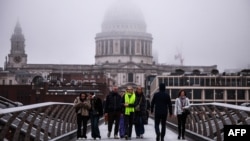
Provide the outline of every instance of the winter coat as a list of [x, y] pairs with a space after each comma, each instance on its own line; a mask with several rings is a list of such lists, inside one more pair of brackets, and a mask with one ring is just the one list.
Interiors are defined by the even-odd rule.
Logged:
[[[182, 105], [179, 97], [177, 98], [176, 98], [175, 102], [174, 115], [181, 115], [183, 111], [182, 109]], [[188, 109], [190, 107], [190, 103], [189, 98], [186, 97], [185, 100], [185, 105], [184, 109]]]
[[105, 105], [105, 113], [114, 112], [116, 111], [121, 112], [121, 97], [118, 93], [112, 92], [108, 95], [107, 94]]
[[92, 99], [91, 99], [90, 103], [91, 101], [91, 107], [90, 111], [92, 114], [93, 115], [97, 115], [101, 117], [102, 115], [103, 117], [103, 109], [102, 100], [100, 98], [96, 97]]
[[172, 106], [171, 99], [168, 93], [166, 92], [165, 91], [165, 84], [160, 84], [159, 88], [159, 92], [155, 93], [152, 99], [151, 104], [151, 113], [155, 112], [155, 115], [167, 115], [169, 110], [170, 115], [172, 115]]
[[76, 113], [79, 114], [81, 114], [83, 116], [89, 116], [89, 111], [91, 107], [90, 100], [87, 99], [83, 101], [81, 101], [79, 95], [74, 101], [74, 108], [76, 109]]

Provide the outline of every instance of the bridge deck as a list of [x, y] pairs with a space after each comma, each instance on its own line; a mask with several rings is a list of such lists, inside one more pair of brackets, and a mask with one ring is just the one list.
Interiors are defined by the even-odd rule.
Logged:
[[[154, 127], [154, 120], [150, 119], [148, 125], [145, 125], [145, 129], [144, 138], [142, 139], [136, 139], [135, 130], [133, 126], [133, 129], [132, 136], [131, 140], [144, 141], [155, 141], [156, 139], [156, 137]], [[107, 136], [107, 125], [103, 124], [98, 127], [100, 127], [101, 137], [102, 137], [101, 140], [104, 141], [121, 140], [125, 140], [124, 138], [122, 139], [114, 139], [114, 135], [113, 131], [114, 129], [112, 131], [111, 136], [109, 139]], [[177, 137], [177, 133], [172, 130], [168, 128], [166, 128], [166, 134], [164, 139], [166, 140], [164, 141], [178, 141]], [[91, 136], [91, 132], [90, 131], [87, 135], [88, 139], [86, 140], [93, 140]], [[192, 141], [190, 140], [193, 140], [186, 137], [186, 140]], [[112, 127], [114, 128], [114, 126]], [[182, 141], [184, 141], [183, 139]], [[76, 141], [76, 138], [75, 139]]]

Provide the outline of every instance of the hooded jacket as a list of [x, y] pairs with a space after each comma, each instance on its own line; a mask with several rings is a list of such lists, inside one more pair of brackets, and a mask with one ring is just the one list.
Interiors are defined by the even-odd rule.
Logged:
[[156, 114], [163, 115], [167, 115], [169, 110], [170, 115], [172, 115], [172, 106], [171, 99], [169, 95], [166, 91], [165, 84], [163, 83], [162, 82], [159, 86], [159, 92], [155, 93], [152, 99], [151, 104], [151, 112]]

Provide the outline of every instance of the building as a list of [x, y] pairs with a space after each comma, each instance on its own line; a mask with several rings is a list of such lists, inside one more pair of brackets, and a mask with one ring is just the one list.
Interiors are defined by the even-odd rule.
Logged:
[[[5, 61], [5, 65], [4, 69], [1, 73], [0, 82], [1, 85], [29, 85], [38, 81], [51, 83], [56, 81], [60, 84], [67, 84], [76, 79], [84, 83], [84, 77], [93, 76], [93, 79], [98, 79], [96, 74], [100, 74], [113, 81], [108, 85], [117, 85], [122, 90], [128, 85], [136, 86], [140, 85], [145, 88], [145, 80], [147, 76], [154, 75], [161, 75], [174, 72], [180, 69], [186, 72], [192, 72], [197, 69], [203, 73], [210, 74], [212, 70], [217, 70], [217, 65], [207, 66], [194, 66], [172, 65], [168, 65], [158, 64], [156, 56], [153, 56], [152, 46], [153, 38], [151, 33], [147, 33], [147, 26], [142, 12], [135, 6], [130, 4], [125, 1], [120, 1], [108, 9], [106, 13], [101, 27], [102, 27], [100, 32], [96, 34], [95, 41], [96, 44], [95, 49], [95, 64], [91, 65], [75, 65], [53, 64], [27, 64], [28, 56], [25, 51], [25, 37], [22, 33], [22, 30], [19, 22], [17, 22], [14, 32], [11, 38], [11, 49]], [[68, 77], [70, 74], [81, 74], [76, 78]]]
[[243, 103], [250, 103], [250, 70], [246, 69], [234, 74], [230, 73], [219, 74], [215, 72], [210, 75], [206, 74], [202, 74], [196, 71], [190, 74], [184, 73], [186, 72], [165, 75], [149, 76], [146, 82], [148, 86], [147, 89], [151, 96], [159, 90], [159, 83], [165, 83], [167, 92], [170, 94], [173, 103], [174, 103], [180, 89], [184, 89], [187, 93], [187, 95], [190, 99], [191, 103], [212, 103], [210, 102], [227, 103], [239, 105]]

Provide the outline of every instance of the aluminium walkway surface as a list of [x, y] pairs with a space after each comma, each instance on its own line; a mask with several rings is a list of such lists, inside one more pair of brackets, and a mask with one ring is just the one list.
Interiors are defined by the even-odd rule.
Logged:
[[[156, 137], [154, 127], [154, 121], [153, 119], [149, 119], [149, 121], [148, 125], [144, 125], [145, 129], [144, 137], [141, 139], [137, 139], [135, 133], [135, 129], [133, 125], [133, 130], [131, 140], [142, 141], [156, 141]], [[110, 138], [107, 137], [107, 125], [103, 124], [99, 126], [100, 128], [99, 127], [101, 134], [101, 141], [112, 141], [116, 140], [117, 141], [121, 140], [125, 140], [124, 138], [116, 139], [114, 139], [114, 134], [113, 129], [114, 131], [114, 125], [113, 127]], [[167, 127], [166, 130], [166, 134], [164, 140], [165, 141], [190, 141], [193, 140], [186, 137], [186, 140], [178, 140], [177, 137], [177, 133]], [[94, 140], [91, 136], [91, 132], [88, 132], [87, 137], [88, 137], [87, 140], [91, 140], [94, 141]], [[83, 140], [82, 138], [81, 141]], [[95, 139], [98, 140], [100, 139]], [[76, 140], [79, 141], [81, 140]]]

